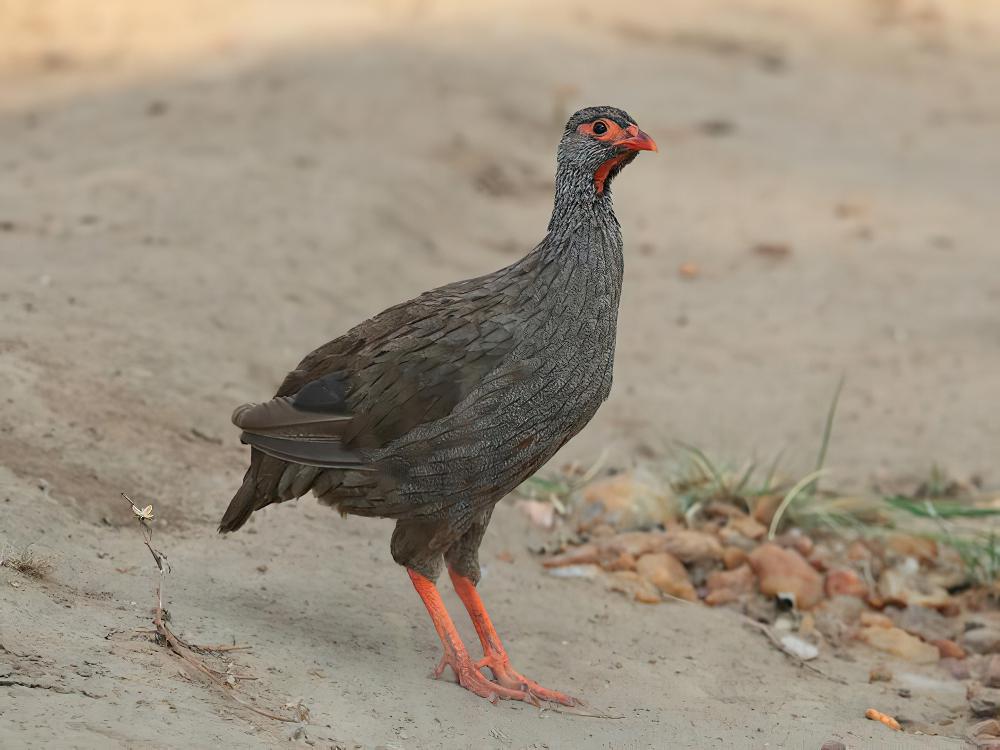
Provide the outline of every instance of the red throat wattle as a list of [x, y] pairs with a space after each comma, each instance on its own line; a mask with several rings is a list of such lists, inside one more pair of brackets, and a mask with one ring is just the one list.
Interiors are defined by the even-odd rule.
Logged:
[[[642, 150], [659, 151], [655, 141], [633, 123], [624, 128], [609, 119], [601, 119], [594, 122], [581, 124], [577, 130], [598, 140], [611, 143], [625, 149], [600, 165], [594, 175], [594, 183], [597, 194], [602, 195], [604, 191], [606, 182], [611, 172], [635, 153]], [[604, 131], [599, 133], [594, 129], [597, 123], [601, 123]]]

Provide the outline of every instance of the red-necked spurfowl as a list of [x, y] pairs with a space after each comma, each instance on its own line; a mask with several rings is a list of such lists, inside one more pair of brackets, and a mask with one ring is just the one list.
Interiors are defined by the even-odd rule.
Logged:
[[[625, 111], [609, 107], [591, 107], [578, 112], [569, 119], [558, 149], [554, 207], [545, 238], [524, 258], [494, 273], [442, 286], [382, 312], [307, 355], [285, 378], [272, 401], [238, 407], [232, 419], [251, 448], [249, 469], [220, 523], [221, 532], [237, 531], [257, 509], [312, 493], [342, 513], [396, 519], [390, 550], [395, 561], [405, 567], [432, 620], [445, 651], [436, 675], [450, 665], [462, 686], [483, 697], [576, 704], [575, 698], [542, 687], [514, 670], [478, 594], [478, 549], [496, 503], [541, 467], [591, 419], [610, 391], [623, 267], [623, 243], [610, 192], [612, 179], [642, 151], [657, 147]], [[445, 562], [453, 583], [474, 624], [485, 654], [481, 660], [471, 658], [434, 586]], [[492, 681], [480, 671], [488, 666]]]

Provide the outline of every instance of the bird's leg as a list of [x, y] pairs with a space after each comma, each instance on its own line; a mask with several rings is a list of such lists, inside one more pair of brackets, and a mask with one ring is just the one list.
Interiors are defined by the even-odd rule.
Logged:
[[480, 672], [477, 664], [473, 662], [453, 623], [433, 582], [413, 569], [407, 571], [431, 618], [444, 648], [444, 654], [433, 675], [438, 678], [447, 666], [451, 666], [460, 685], [474, 693], [495, 703], [501, 698], [505, 698], [537, 703], [537, 699], [529, 692], [504, 684], [497, 684], [489, 680]]
[[560, 692], [550, 690], [521, 675], [511, 667], [509, 658], [491, 621], [474, 583], [449, 566], [449, 573], [456, 591], [466, 607], [481, 642], [485, 657], [476, 663], [476, 668], [489, 667], [498, 683], [506, 688], [522, 691], [541, 699], [569, 706], [581, 704], [578, 699]]

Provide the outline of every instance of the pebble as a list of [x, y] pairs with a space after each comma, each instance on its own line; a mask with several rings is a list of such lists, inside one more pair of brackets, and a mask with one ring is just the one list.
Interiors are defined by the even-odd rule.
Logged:
[[811, 554], [814, 548], [814, 544], [811, 538], [807, 536], [800, 530], [796, 528], [783, 533], [775, 538], [775, 543], [782, 547], [795, 549], [800, 555], [806, 558]]
[[782, 497], [778, 495], [765, 495], [758, 498], [753, 507], [751, 514], [754, 519], [766, 526], [770, 524], [776, 511], [782, 500]]
[[603, 568], [608, 571], [631, 570], [636, 570], [637, 564], [636, 558], [631, 554], [627, 552], [622, 552], [617, 557], [602, 564]]
[[971, 710], [974, 716], [978, 717], [995, 718], [1000, 715], [1000, 689], [987, 687], [974, 682], [967, 688], [967, 698]]
[[979, 722], [971, 726], [968, 733], [971, 737], [978, 738], [993, 738], [1000, 737], [1000, 722], [996, 719], [988, 719]]
[[754, 586], [754, 575], [749, 565], [745, 564], [733, 570], [715, 571], [709, 574], [706, 580], [707, 594], [704, 601], [711, 606], [717, 606], [739, 600], [742, 596], [752, 593]]
[[739, 567], [747, 562], [748, 557], [746, 551], [737, 547], [726, 547], [723, 552], [723, 563], [727, 570], [731, 570]]
[[950, 639], [936, 639], [929, 642], [938, 648], [941, 658], [956, 659], [961, 660], [966, 658], [966, 653], [963, 648]]
[[940, 660], [939, 665], [949, 673], [955, 680], [968, 680], [971, 676], [971, 669], [967, 660], [963, 660], [947, 657]]
[[637, 573], [633, 571], [619, 571], [609, 574], [608, 586], [611, 590], [623, 593], [642, 603], [658, 603], [662, 601], [660, 594], [656, 587]]
[[869, 683], [878, 682], [890, 682], [893, 678], [893, 674], [890, 668], [884, 664], [876, 664], [870, 669], [869, 676]]
[[782, 647], [786, 652], [804, 661], [807, 661], [818, 657], [819, 651], [816, 646], [803, 639], [791, 634], [781, 636], [780, 641]]
[[875, 627], [890, 628], [894, 627], [894, 623], [887, 615], [875, 612], [865, 611], [860, 614], [859, 621], [862, 626], [871, 627]]
[[584, 531], [597, 524], [608, 524], [620, 531], [647, 529], [665, 523], [676, 514], [677, 500], [667, 491], [658, 488], [664, 485], [638, 472], [628, 471], [590, 483], [582, 490], [578, 516], [580, 529]]
[[886, 603], [894, 603], [906, 606], [916, 605], [933, 608], [947, 608], [951, 603], [951, 597], [945, 589], [929, 583], [920, 570], [915, 558], [910, 557], [895, 567], [884, 570], [879, 578], [877, 591]]
[[984, 654], [991, 654], [1000, 653], [1000, 631], [991, 627], [976, 627], [964, 633], [961, 639], [961, 642], [964, 648], [975, 653]]
[[635, 568], [638, 575], [651, 583], [659, 590], [669, 595], [689, 601], [697, 601], [697, 595], [683, 563], [671, 554], [665, 552], [643, 555], [637, 562]]
[[515, 506], [525, 514], [535, 526], [548, 530], [554, 528], [556, 520], [556, 512], [552, 503], [546, 501], [530, 500], [522, 500], [516, 501]]
[[816, 627], [822, 635], [835, 644], [840, 644], [853, 634], [853, 629], [865, 607], [864, 603], [856, 597], [844, 596], [836, 596], [822, 604], [816, 611]]
[[902, 659], [916, 663], [936, 663], [940, 657], [937, 647], [928, 644], [898, 628], [892, 627], [867, 626], [862, 628], [858, 635], [858, 639], [877, 649], [890, 653]]
[[767, 532], [767, 527], [752, 517], [748, 516], [737, 516], [730, 518], [727, 527], [752, 540], [760, 540]]
[[888, 551], [902, 558], [910, 557], [925, 562], [933, 562], [937, 557], [938, 551], [936, 542], [932, 539], [904, 534], [893, 534], [886, 539], [886, 547]]
[[561, 578], [576, 578], [591, 579], [595, 578], [600, 574], [601, 570], [599, 566], [592, 564], [582, 564], [580, 565], [573, 565], [551, 568], [547, 571], [550, 576]]
[[831, 598], [838, 595], [852, 596], [863, 599], [868, 596], [869, 591], [867, 586], [857, 573], [850, 569], [838, 568], [828, 572], [825, 580], [824, 589], [827, 596]]
[[893, 617], [896, 626], [929, 642], [937, 640], [951, 639], [955, 634], [955, 620], [945, 617], [934, 609], [917, 605], [913, 605], [901, 610]]
[[823, 585], [822, 576], [794, 549], [785, 549], [773, 543], [765, 543], [749, 554], [749, 561], [759, 579], [759, 587], [762, 592], [768, 595], [790, 594], [794, 596], [797, 608], [809, 609], [819, 603], [823, 598]]
[[685, 563], [689, 563], [708, 560], [721, 560], [723, 556], [723, 549], [721, 544], [715, 536], [705, 532], [675, 528], [667, 531], [665, 545], [667, 551]]
[[987, 664], [984, 682], [988, 687], [1000, 688], [1000, 654], [993, 654], [990, 658]]

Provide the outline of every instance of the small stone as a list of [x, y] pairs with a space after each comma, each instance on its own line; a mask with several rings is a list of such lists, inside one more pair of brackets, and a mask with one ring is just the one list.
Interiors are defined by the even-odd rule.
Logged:
[[849, 569], [839, 568], [828, 571], [823, 589], [827, 596], [831, 598], [838, 595], [853, 596], [864, 599], [869, 593], [867, 586], [857, 573]]
[[675, 528], [667, 531], [665, 546], [667, 551], [685, 563], [690, 563], [708, 560], [721, 560], [723, 556], [723, 547], [715, 536], [705, 532]]
[[589, 529], [588, 533], [591, 539], [597, 539], [614, 536], [616, 534], [616, 530], [609, 524], [603, 522], [599, 522]]
[[708, 592], [705, 598], [705, 603], [711, 606], [717, 606], [735, 601], [753, 592], [754, 584], [754, 575], [749, 565], [745, 564], [733, 570], [716, 571], [709, 574], [706, 580]]
[[593, 564], [581, 564], [577, 565], [570, 565], [552, 568], [547, 571], [550, 576], [561, 578], [575, 578], [592, 579], [597, 577], [601, 572], [601, 568]]
[[947, 657], [940, 660], [939, 665], [949, 673], [955, 680], [968, 680], [971, 676], [971, 670], [968, 660], [963, 660]]
[[627, 552], [622, 552], [615, 558], [604, 563], [601, 567], [610, 572], [624, 570], [636, 570], [637, 562], [636, 558]]
[[547, 530], [554, 528], [556, 521], [556, 513], [555, 508], [552, 503], [546, 501], [530, 500], [518, 500], [514, 505], [524, 513], [535, 526]]
[[986, 686], [994, 688], [1000, 688], [1000, 654], [993, 654], [990, 658], [987, 664], [984, 679]]
[[872, 556], [871, 551], [864, 541], [856, 540], [849, 545], [845, 554], [846, 558], [853, 562], [866, 561], [871, 560]]
[[613, 591], [620, 592], [642, 603], [660, 603], [663, 599], [654, 585], [642, 577], [635, 571], [620, 571], [609, 574], [608, 588]]
[[754, 504], [751, 515], [755, 520], [766, 526], [769, 526], [777, 509], [782, 501], [782, 496], [776, 495], [765, 495], [758, 498]]
[[595, 481], [583, 488], [577, 514], [580, 531], [587, 531], [597, 524], [608, 524], [620, 531], [643, 530], [664, 524], [676, 515], [678, 510], [676, 499], [658, 483], [640, 472], [628, 471]]
[[1000, 631], [991, 627], [976, 627], [965, 632], [961, 639], [962, 645], [969, 651], [981, 654], [989, 654], [1000, 653]]
[[949, 639], [955, 635], [954, 620], [945, 617], [935, 610], [927, 607], [919, 606], [910, 606], [900, 611], [894, 618], [896, 626], [929, 642], [937, 640]]
[[686, 570], [683, 564], [675, 557], [668, 553], [664, 552], [644, 555], [638, 561], [635, 567], [636, 571], [640, 576], [654, 585], [657, 589], [669, 595], [689, 601], [697, 601], [697, 595]]
[[603, 557], [628, 553], [637, 559], [644, 555], [649, 553], [666, 551], [667, 535], [661, 532], [632, 531], [618, 534], [601, 541], [600, 545]]
[[819, 651], [815, 645], [795, 635], [787, 634], [780, 638], [780, 642], [784, 650], [788, 653], [804, 661], [807, 661], [818, 657]]
[[606, 564], [619, 558], [624, 552], [637, 559], [647, 553], [665, 551], [666, 535], [661, 532], [625, 532], [570, 548], [559, 554], [543, 560], [543, 567], [550, 568], [562, 566], [601, 563]]
[[932, 539], [904, 534], [892, 534], [887, 539], [885, 544], [888, 551], [900, 557], [911, 557], [923, 562], [933, 562], [937, 557], [938, 550], [936, 542]]
[[711, 518], [716, 518], [727, 519], [746, 515], [743, 511], [731, 503], [715, 500], [706, 504], [704, 508], [705, 515]]
[[956, 643], [949, 639], [938, 639], [929, 641], [938, 648], [941, 659], [956, 659], [961, 660], [966, 658], [966, 652]]
[[776, 537], [774, 541], [781, 547], [795, 549], [803, 558], [808, 558], [814, 548], [814, 542], [799, 529], [795, 528]]
[[767, 532], [767, 528], [752, 517], [748, 516], [737, 516], [731, 518], [726, 527], [734, 530], [745, 537], [752, 540], [760, 540]]
[[1000, 722], [996, 719], [989, 719], [979, 722], [973, 725], [969, 728], [968, 735], [973, 738], [980, 739], [984, 739], [1000, 737]]
[[785, 549], [773, 543], [765, 543], [749, 554], [749, 561], [759, 579], [760, 592], [773, 596], [784, 594], [790, 594], [794, 596], [797, 608], [810, 609], [823, 599], [823, 587], [822, 576], [812, 568], [799, 552], [793, 549]]
[[842, 596], [837, 596], [823, 603], [816, 609], [816, 627], [823, 636], [835, 644], [841, 644], [853, 635], [854, 627], [865, 607], [864, 603], [856, 597]]
[[922, 573], [913, 558], [908, 558], [909, 562], [884, 570], [879, 578], [878, 585], [878, 592], [884, 603], [894, 603], [905, 607], [913, 605], [935, 608], [945, 608], [951, 604], [951, 599], [947, 591], [930, 583]]
[[870, 669], [869, 678], [869, 683], [878, 682], [890, 682], [893, 678], [893, 673], [887, 665], [879, 663], [875, 665]]
[[762, 242], [757, 244], [752, 248], [754, 253], [760, 256], [776, 260], [782, 259], [788, 257], [792, 251], [791, 246], [783, 242]]
[[859, 621], [862, 626], [870, 627], [893, 628], [895, 623], [887, 616], [878, 612], [863, 611], [859, 617]]
[[739, 567], [747, 562], [747, 552], [737, 547], [726, 547], [723, 551], [723, 563], [727, 570], [731, 570]]
[[926, 643], [898, 628], [890, 627], [867, 626], [861, 629], [858, 635], [858, 639], [877, 649], [890, 653], [902, 659], [916, 663], [933, 663], [938, 661], [939, 653], [936, 647]]
[[718, 536], [720, 540], [725, 547], [734, 547], [742, 550], [745, 552], [751, 552], [757, 545], [755, 541], [745, 536], [728, 525], [718, 530]]
[[1000, 689], [987, 687], [974, 682], [968, 687], [966, 695], [971, 711], [975, 717], [994, 718], [1000, 716]]
[[678, 268], [678, 275], [684, 279], [694, 279], [698, 277], [700, 273], [700, 268], [698, 264], [694, 262], [689, 261], [681, 264]]

